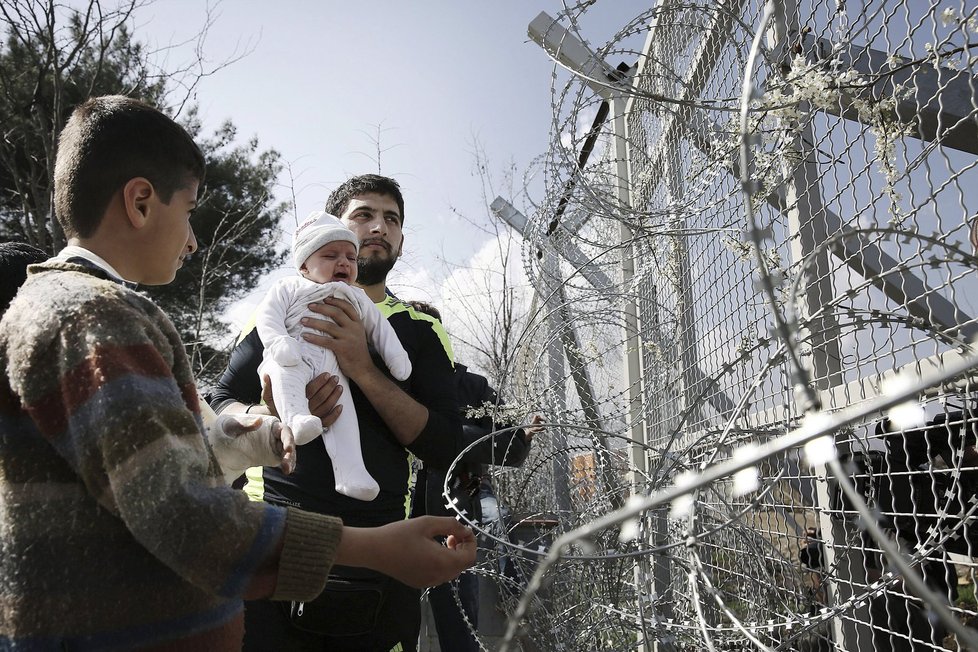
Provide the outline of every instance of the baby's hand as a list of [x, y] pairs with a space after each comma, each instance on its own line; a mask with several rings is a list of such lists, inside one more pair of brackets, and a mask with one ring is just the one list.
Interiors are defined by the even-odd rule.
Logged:
[[301, 357], [301, 351], [299, 342], [293, 338], [286, 336], [281, 336], [272, 340], [267, 347], [267, 352], [276, 363], [284, 367], [294, 366], [300, 363]]
[[294, 470], [296, 461], [295, 444], [291, 430], [275, 417], [259, 415], [225, 414], [217, 417], [216, 421], [208, 428], [208, 440], [229, 484], [248, 468], [256, 466], [280, 466], [284, 473], [289, 474]]
[[401, 381], [407, 380], [410, 376], [412, 372], [412, 365], [409, 357], [407, 353], [403, 353], [395, 356], [392, 360], [388, 361], [390, 371], [394, 378]]

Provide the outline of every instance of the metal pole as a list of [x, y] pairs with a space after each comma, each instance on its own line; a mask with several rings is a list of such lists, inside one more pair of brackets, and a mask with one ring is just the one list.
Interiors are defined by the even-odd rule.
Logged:
[[[789, 230], [792, 261], [798, 263], [816, 249], [828, 236], [824, 219], [825, 212], [820, 191], [820, 176], [812, 145], [815, 141], [810, 123], [806, 122], [800, 129], [795, 129], [793, 140], [786, 149], [792, 155], [786, 155], [783, 169], [785, 209]], [[830, 518], [831, 500], [825, 464], [814, 468], [820, 532], [824, 543], [824, 568], [835, 570], [834, 575], [825, 582], [827, 607], [844, 601], [854, 589], [854, 583], [865, 583], [865, 573], [858, 553], [838, 553], [848, 536], [846, 524]], [[838, 339], [839, 326], [830, 312], [820, 318], [809, 322], [812, 379], [825, 408], [831, 407], [831, 388], [843, 383], [840, 345]], [[766, 36], [776, 74], [785, 69], [791, 47], [800, 30], [796, 0], [776, 1], [772, 21]], [[813, 266], [815, 272], [802, 289], [804, 302], [800, 310], [802, 320], [820, 311], [833, 294], [829, 253], [823, 249]], [[856, 651], [860, 641], [872, 641], [871, 633], [868, 628], [845, 624], [840, 617], [832, 620], [834, 640], [838, 649]], [[845, 443], [837, 438], [840, 454], [847, 453]], [[809, 106], [798, 107], [804, 115]]]

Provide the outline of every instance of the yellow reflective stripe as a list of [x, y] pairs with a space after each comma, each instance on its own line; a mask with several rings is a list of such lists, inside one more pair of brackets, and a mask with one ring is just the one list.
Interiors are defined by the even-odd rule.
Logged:
[[[416, 311], [411, 307], [388, 295], [383, 301], [375, 304], [385, 318], [389, 319], [392, 315], [404, 312], [408, 313], [410, 318], [429, 322], [433, 330], [438, 337], [450, 361], [454, 367], [454, 356], [452, 347], [446, 331], [440, 321], [429, 315]], [[408, 450], [408, 484], [404, 503], [405, 507], [404, 518], [406, 519], [410, 517], [412, 505], [412, 496], [416, 487], [416, 476], [413, 463], [415, 456]], [[423, 495], [420, 500], [425, 500]]]
[[264, 485], [262, 467], [252, 467], [246, 470], [246, 474], [247, 482], [244, 489], [250, 500], [259, 502], [263, 501], [264, 493]]
[[440, 321], [429, 315], [416, 311], [411, 307], [392, 297], [388, 296], [383, 301], [375, 304], [381, 312], [384, 317], [389, 319], [391, 315], [403, 312], [407, 312], [410, 317], [415, 320], [428, 321], [431, 325], [433, 330], [439, 339], [451, 363], [454, 365], [454, 355], [451, 343], [445, 330]]
[[405, 449], [408, 453], [407, 459], [408, 471], [407, 490], [405, 494], [404, 505], [404, 519], [408, 519], [411, 515], [413, 502], [412, 498], [417, 481], [414, 462], [416, 458], [413, 453]]
[[257, 309], [252, 312], [239, 334], [235, 344], [240, 344], [256, 326], [257, 318]]
[[402, 643], [398, 642], [389, 652], [403, 652], [404, 650]]

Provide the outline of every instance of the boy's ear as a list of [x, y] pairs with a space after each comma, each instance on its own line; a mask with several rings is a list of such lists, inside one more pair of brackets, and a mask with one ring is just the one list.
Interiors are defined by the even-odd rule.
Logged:
[[134, 177], [127, 182], [123, 188], [123, 199], [127, 217], [130, 223], [134, 228], [138, 229], [145, 225], [150, 215], [151, 200], [155, 197], [155, 189], [149, 180], [143, 177]]

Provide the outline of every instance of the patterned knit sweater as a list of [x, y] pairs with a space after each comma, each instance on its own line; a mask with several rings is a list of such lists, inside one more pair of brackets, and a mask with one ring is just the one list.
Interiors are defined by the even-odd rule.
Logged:
[[343, 526], [338, 519], [249, 501], [243, 493], [223, 486], [220, 471], [203, 434], [197, 395], [188, 359], [176, 330], [155, 303], [95, 270], [77, 264], [51, 261], [31, 268], [30, 276], [0, 323], [0, 577], [0, 649], [131, 649], [152, 645], [154, 650], [216, 650], [240, 648], [242, 596], [262, 562], [267, 563], [285, 532], [276, 581], [276, 599], [310, 600], [322, 590]]

